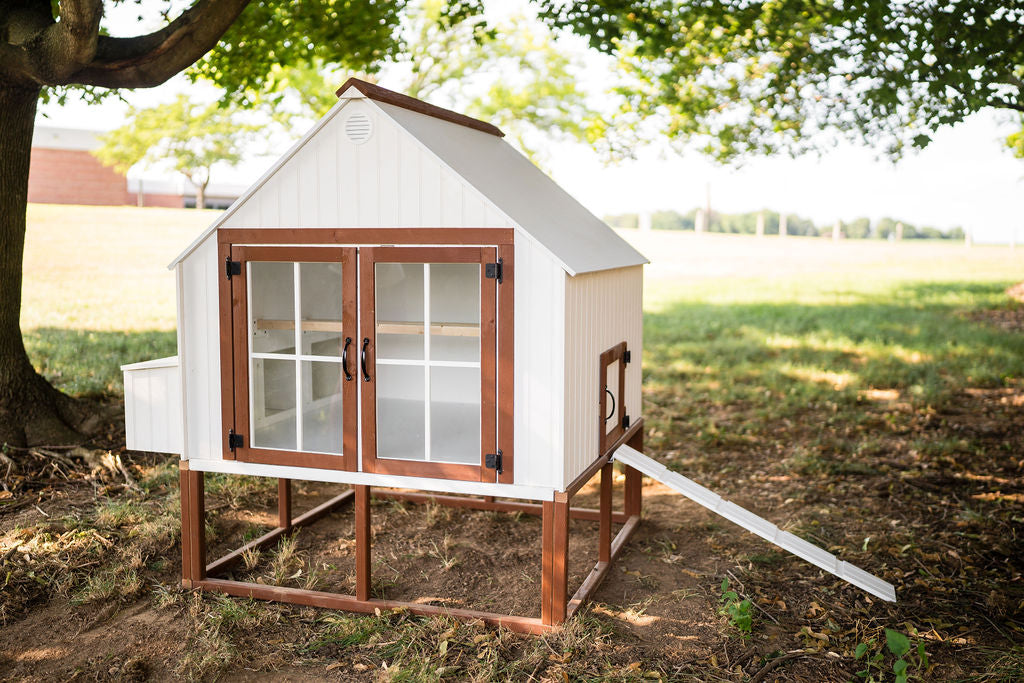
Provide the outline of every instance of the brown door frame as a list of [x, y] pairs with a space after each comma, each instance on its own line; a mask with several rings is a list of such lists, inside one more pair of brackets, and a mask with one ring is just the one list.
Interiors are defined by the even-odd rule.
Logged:
[[[240, 333], [242, 339], [249, 339], [245, 317], [232, 316], [232, 312], [246, 302], [246, 277], [226, 278], [221, 267], [240, 246], [280, 249], [269, 245], [305, 246], [324, 245], [328, 248], [354, 248], [360, 244], [379, 245], [386, 239], [386, 244], [407, 246], [420, 245], [473, 246], [496, 245], [498, 258], [503, 262], [503, 282], [497, 289], [497, 307], [502, 323], [497, 328], [497, 377], [496, 384], [497, 418], [497, 443], [502, 452], [502, 472], [496, 476], [499, 483], [514, 484], [514, 290], [515, 268], [514, 230], [505, 228], [258, 228], [217, 228], [220, 315], [222, 424], [223, 432], [222, 452], [225, 459], [236, 460], [236, 453], [227, 447], [227, 431], [235, 428], [235, 395], [240, 392], [245, 402], [245, 433], [248, 437], [248, 368], [245, 362], [245, 383], [239, 383], [235, 375], [235, 357], [233, 339]], [[346, 429], [344, 448], [344, 470], [358, 470], [358, 460], [346, 456], [357, 452], [358, 430]], [[288, 465], [322, 467], [304, 453], [291, 453]], [[346, 284], [345, 296], [356, 296], [355, 291]], [[258, 453], [289, 452], [252, 449]], [[355, 275], [355, 268], [349, 268], [346, 277]], [[376, 247], [364, 246], [357, 249], [361, 252]], [[431, 476], [444, 476], [436, 469]], [[488, 472], [483, 472], [484, 478], [489, 481]], [[268, 460], [272, 464], [284, 464]]]
[[[386, 474], [477, 481], [497, 481], [497, 473], [485, 467], [485, 454], [497, 452], [497, 409], [496, 405], [497, 329], [496, 313], [497, 299], [496, 280], [485, 276], [485, 264], [496, 262], [497, 254], [495, 247], [387, 247], [359, 248], [360, 284], [360, 316], [361, 342], [366, 343], [366, 363], [369, 373], [369, 381], [361, 381], [362, 449], [362, 471]], [[481, 444], [480, 463], [473, 465], [378, 458], [376, 454], [376, 320], [374, 267], [377, 262], [398, 263], [480, 263], [481, 298], [480, 364], [481, 378]]]
[[[221, 250], [229, 260], [241, 263], [241, 272], [228, 279], [224, 273], [218, 275], [225, 280], [228, 296], [221, 296], [222, 337], [221, 342], [222, 382], [230, 391], [222, 387], [222, 411], [224, 426], [224, 458], [255, 463], [353, 471], [357, 469], [358, 447], [357, 422], [356, 327], [356, 248], [350, 247], [249, 246], [222, 245]], [[342, 264], [342, 328], [346, 337], [351, 337], [348, 365], [352, 380], [341, 379], [343, 404], [342, 427], [343, 442], [341, 455], [252, 447], [249, 395], [248, 263], [253, 261], [300, 262], [338, 262]], [[229, 430], [243, 437], [243, 444], [232, 450], [227, 445], [227, 435]], [[224, 366], [232, 368], [232, 382], [226, 382]], [[228, 320], [231, 334], [225, 337], [223, 320]]]
[[[624, 421], [626, 415], [625, 408], [625, 355], [627, 348], [627, 343], [623, 341], [600, 354], [600, 368], [599, 385], [601, 392], [599, 421], [600, 449], [601, 455], [627, 431]], [[611, 431], [607, 431], [608, 405], [607, 398], [610, 391], [607, 385], [607, 370], [609, 366], [617, 362], [618, 395], [614, 396], [614, 413], [611, 417], [616, 421]]]

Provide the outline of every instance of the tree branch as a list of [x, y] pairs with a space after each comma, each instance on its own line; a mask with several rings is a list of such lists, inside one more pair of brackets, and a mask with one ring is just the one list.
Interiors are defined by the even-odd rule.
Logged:
[[96, 53], [100, 22], [103, 11], [102, 0], [60, 0], [60, 21], [48, 27], [44, 33], [44, 38], [47, 48], [47, 58], [60, 61], [54, 65], [54, 73], [69, 73], [92, 61]]
[[999, 98], [987, 100], [987, 105], [996, 108], [1008, 109], [1020, 112], [1024, 112], [1024, 103], [1020, 102], [1015, 102]]
[[218, 41], [248, 4], [250, 0], [198, 0], [195, 4], [162, 29], [151, 34], [129, 38], [99, 36], [95, 59], [58, 84], [72, 83], [112, 88], [128, 87], [132, 88], [156, 86], [188, 67], [216, 45]]
[[102, 0], [66, 0], [60, 3], [60, 21], [54, 21], [48, 7], [34, 6], [14, 11], [7, 19], [8, 41], [0, 44], [0, 70], [19, 80], [37, 85], [45, 85], [61, 81], [92, 60], [96, 52], [99, 27], [103, 9]]

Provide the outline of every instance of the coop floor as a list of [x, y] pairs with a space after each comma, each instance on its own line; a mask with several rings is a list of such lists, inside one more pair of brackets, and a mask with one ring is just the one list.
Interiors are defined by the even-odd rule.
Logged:
[[[462, 608], [519, 616], [540, 617], [541, 543], [541, 518], [532, 515], [474, 511], [432, 504], [415, 504], [375, 498], [371, 508], [373, 597]], [[296, 532], [293, 547], [288, 540], [251, 557], [227, 576], [237, 580], [348, 594], [355, 593], [354, 511], [350, 505]], [[245, 510], [217, 510], [208, 517], [214, 528], [207, 557], [214, 560], [275, 525], [274, 511], [255, 514]], [[569, 593], [578, 587], [597, 562], [597, 523], [575, 520], [570, 523], [569, 568]], [[309, 482], [293, 482], [295, 515], [343, 491], [346, 487]], [[573, 503], [596, 507], [596, 498], [583, 497]], [[253, 526], [254, 517], [266, 526]]]

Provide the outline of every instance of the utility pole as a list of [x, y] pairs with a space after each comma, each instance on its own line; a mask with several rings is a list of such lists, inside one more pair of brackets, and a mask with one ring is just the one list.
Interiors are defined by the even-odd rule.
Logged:
[[787, 237], [787, 216], [780, 213], [779, 218], [779, 237]]
[[706, 200], [705, 211], [706, 229], [710, 232], [712, 221], [711, 196], [711, 185], [709, 180], [706, 184]]

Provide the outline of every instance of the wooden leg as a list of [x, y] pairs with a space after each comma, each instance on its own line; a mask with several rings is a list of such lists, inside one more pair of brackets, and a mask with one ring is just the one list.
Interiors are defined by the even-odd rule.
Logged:
[[191, 528], [189, 516], [190, 512], [189, 479], [188, 481], [189, 465], [187, 460], [179, 461], [180, 478], [181, 528], [180, 534], [182, 557], [182, 585], [186, 588], [192, 588], [193, 579], [191, 571], [192, 566], [191, 557], [192, 540], [190, 532]]
[[204, 494], [204, 472], [189, 470], [187, 461], [183, 461], [181, 467], [182, 531], [183, 572], [183, 585], [190, 588], [192, 583], [206, 579], [205, 505]]
[[371, 569], [370, 526], [370, 487], [366, 485], [355, 485], [355, 526], [356, 548], [356, 599], [362, 601], [370, 600]]
[[552, 580], [551, 615], [553, 624], [560, 624], [565, 622], [568, 599], [568, 539], [569, 505], [568, 496], [563, 500], [558, 500], [556, 495], [556, 499], [553, 504], [552, 553]]
[[599, 526], [599, 562], [609, 562], [611, 554], [612, 522], [612, 484], [614, 473], [614, 465], [610, 462], [602, 466], [600, 483]]
[[[625, 513], [629, 517], [641, 515], [642, 501], [642, 474], [631, 467], [625, 465]], [[627, 445], [643, 453], [643, 429], [639, 429], [629, 441]]]
[[553, 502], [545, 500], [542, 504], [542, 577], [541, 590], [542, 604], [541, 608], [542, 618], [542, 623], [549, 625], [553, 624], [552, 615], [552, 578], [553, 518]]
[[279, 485], [279, 521], [278, 526], [283, 529], [291, 530], [292, 524], [292, 497], [291, 480], [280, 477], [278, 481]]

